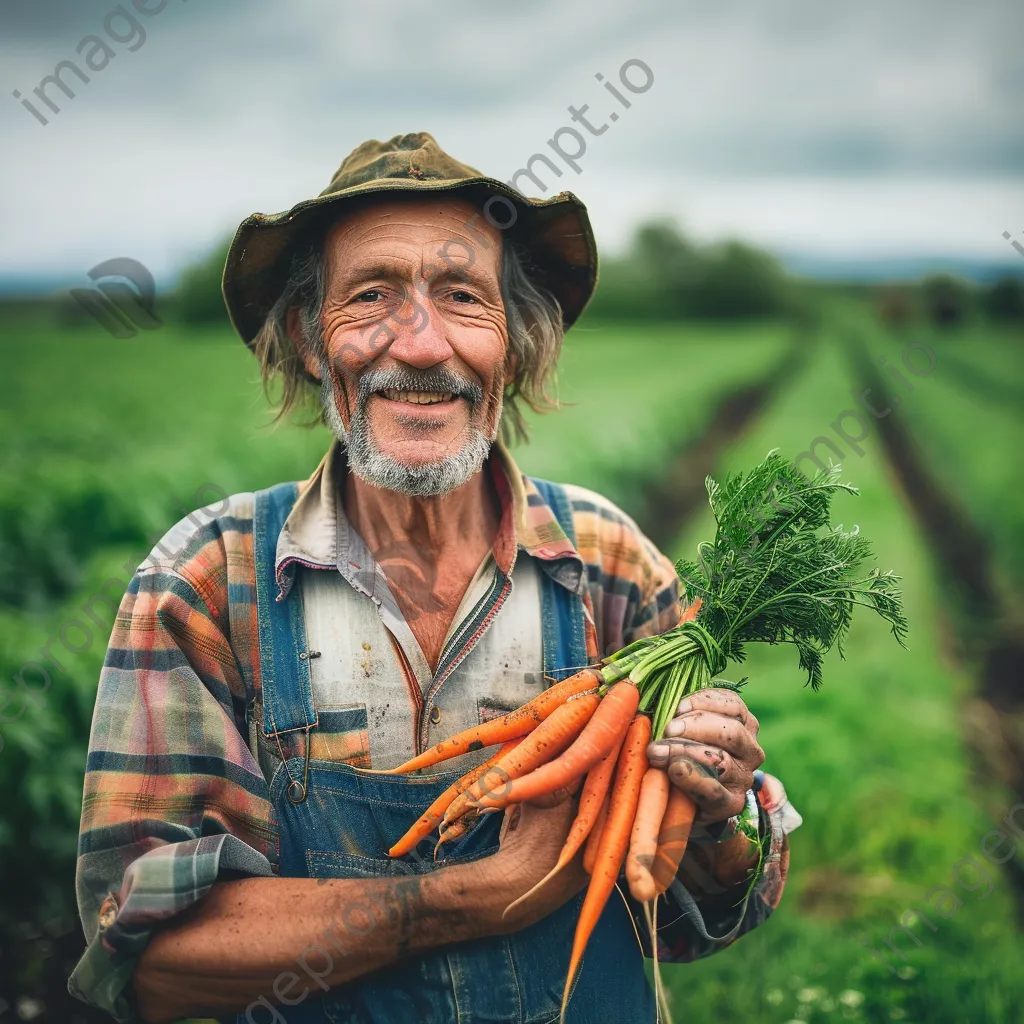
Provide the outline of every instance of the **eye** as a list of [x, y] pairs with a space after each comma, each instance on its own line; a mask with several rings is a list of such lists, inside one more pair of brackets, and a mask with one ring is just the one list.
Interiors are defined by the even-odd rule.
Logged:
[[475, 297], [463, 290], [456, 290], [451, 293], [452, 300], [461, 303], [471, 303], [476, 302]]
[[371, 303], [380, 301], [382, 294], [380, 290], [376, 289], [371, 289], [362, 293], [355, 298], [357, 302]]

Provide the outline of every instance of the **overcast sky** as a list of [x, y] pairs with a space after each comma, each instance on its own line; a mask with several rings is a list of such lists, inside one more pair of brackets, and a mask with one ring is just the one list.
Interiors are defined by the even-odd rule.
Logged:
[[[453, 155], [504, 181], [570, 120], [567, 106], [589, 104], [592, 124], [609, 128], [589, 142], [578, 175], [566, 166], [546, 194], [569, 188], [586, 202], [604, 250], [620, 249], [637, 220], [669, 214], [700, 238], [741, 235], [779, 251], [829, 255], [961, 255], [1011, 261], [1015, 254], [1003, 231], [1024, 242], [1024, 6], [1019, 0], [871, 0], [824, 4], [819, 0], [643, 0], [463, 5], [333, 0], [165, 0], [135, 0], [156, 13], [146, 17], [124, 2], [147, 34], [144, 43], [124, 16], [105, 22], [116, 5], [108, 0], [0, 0], [0, 65], [6, 86], [0, 112], [4, 152], [0, 198], [0, 277], [78, 276], [99, 261], [119, 255], [140, 259], [161, 279], [206, 250], [251, 211], [277, 212], [323, 189], [341, 158], [364, 139], [427, 130]], [[76, 60], [90, 82], [64, 74], [76, 97], [47, 88], [61, 112], [53, 114], [33, 91], [61, 60]], [[655, 79], [646, 93], [626, 93], [618, 71], [629, 59], [645, 62]], [[633, 104], [627, 110], [594, 78], [600, 72]], [[50, 120], [44, 127], [11, 93], [16, 89]], [[99, 35], [115, 56], [104, 56], [97, 43], [79, 44], [89, 34]], [[634, 64], [628, 75], [642, 86], [645, 74]]]

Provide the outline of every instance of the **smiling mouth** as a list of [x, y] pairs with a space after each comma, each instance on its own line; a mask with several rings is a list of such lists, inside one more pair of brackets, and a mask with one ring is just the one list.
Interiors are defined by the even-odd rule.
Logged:
[[404, 402], [420, 405], [432, 405], [450, 403], [458, 396], [450, 392], [405, 391], [392, 389], [385, 389], [376, 393], [389, 401]]

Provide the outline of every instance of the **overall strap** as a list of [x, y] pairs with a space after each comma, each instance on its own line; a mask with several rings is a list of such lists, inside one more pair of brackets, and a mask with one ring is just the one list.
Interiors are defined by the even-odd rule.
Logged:
[[[588, 663], [585, 634], [585, 623], [582, 596], [573, 593], [556, 581], [546, 571], [541, 574], [543, 627], [544, 674], [557, 680], [567, 677]], [[571, 507], [567, 494], [561, 485], [543, 479], [529, 478], [553, 512], [567, 538], [575, 545], [576, 539]]]
[[299, 729], [308, 730], [318, 724], [313, 701], [301, 595], [295, 586], [287, 600], [277, 601], [278, 587], [275, 572], [277, 545], [284, 524], [298, 496], [298, 485], [290, 481], [255, 493], [253, 537], [264, 728], [267, 737]]

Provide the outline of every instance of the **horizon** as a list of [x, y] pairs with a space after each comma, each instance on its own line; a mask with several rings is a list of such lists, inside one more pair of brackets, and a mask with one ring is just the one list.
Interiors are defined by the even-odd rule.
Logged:
[[[772, 253], [789, 276], [813, 282], [859, 285], [882, 284], [913, 285], [930, 276], [947, 274], [977, 286], [987, 286], [1000, 279], [1010, 277], [1024, 279], [1024, 256], [1016, 257], [1008, 241], [1009, 259], [988, 258], [959, 254], [908, 253], [904, 254], [826, 254], [806, 252]], [[71, 274], [58, 272], [20, 276], [0, 272], [0, 302], [24, 300], [44, 300], [77, 286], [90, 284], [85, 270]], [[185, 264], [168, 273], [154, 273], [157, 295], [168, 296], [177, 290], [183, 271], [193, 264]], [[626, 254], [621, 252], [611, 254], [599, 252], [601, 259], [620, 259]], [[1013, 261], [1020, 258], [1019, 266]]]

